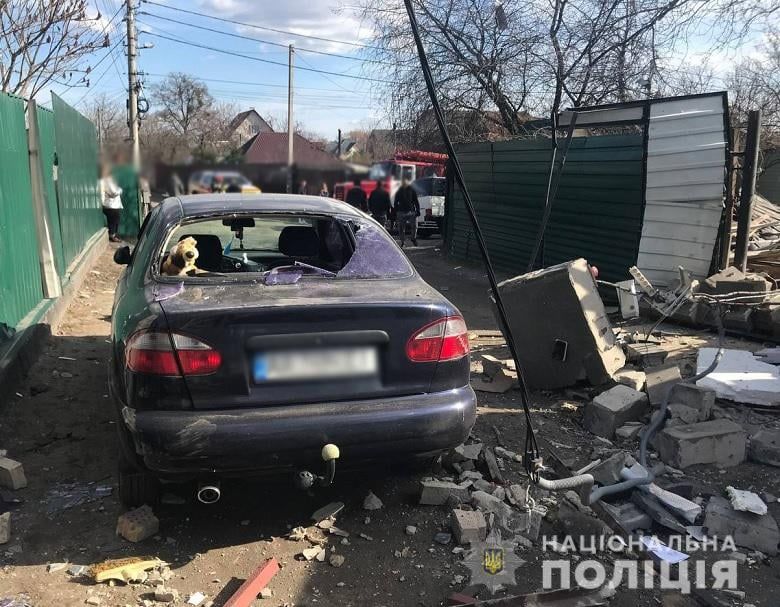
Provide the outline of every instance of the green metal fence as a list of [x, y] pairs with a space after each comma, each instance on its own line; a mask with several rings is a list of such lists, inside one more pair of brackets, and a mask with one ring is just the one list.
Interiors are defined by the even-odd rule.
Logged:
[[42, 299], [42, 291], [37, 242], [33, 212], [24, 100], [0, 92], [0, 322], [15, 327]]
[[[606, 280], [618, 280], [628, 277], [627, 268], [636, 262], [643, 209], [643, 147], [641, 135], [614, 135], [572, 139], [557, 196], [554, 202], [542, 248], [542, 265], [546, 266], [581, 257], [596, 265]], [[512, 274], [525, 273], [541, 219], [546, 190], [551, 150], [549, 140], [517, 140], [504, 142], [459, 145], [458, 152], [492, 260], [497, 269]], [[448, 208], [448, 249], [455, 257], [476, 261], [480, 259], [476, 241], [458, 188]]]
[[43, 182], [51, 236], [57, 272], [62, 277], [67, 269], [64, 256], [57, 196], [55, 186], [54, 174], [56, 157], [55, 148], [54, 115], [52, 111], [37, 105], [37, 115], [39, 138], [41, 172], [43, 176]]
[[65, 261], [68, 265], [75, 259], [87, 242], [105, 223], [99, 198], [98, 177], [98, 148], [96, 130], [91, 122], [53, 93], [52, 96], [57, 164], [57, 188], [63, 249]]

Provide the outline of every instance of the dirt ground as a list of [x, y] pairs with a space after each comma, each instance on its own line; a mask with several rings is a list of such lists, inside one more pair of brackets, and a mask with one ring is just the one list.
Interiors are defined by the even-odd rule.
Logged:
[[[179, 591], [181, 605], [190, 593], [202, 592], [214, 606], [221, 606], [246, 577], [266, 559], [274, 555], [283, 567], [268, 585], [274, 596], [256, 601], [256, 606], [443, 606], [447, 595], [468, 586], [468, 574], [453, 546], [434, 543], [435, 533], [449, 530], [449, 509], [417, 505], [419, 478], [430, 473], [396, 466], [370, 468], [357, 473], [339, 474], [334, 486], [309, 493], [296, 490], [288, 480], [224, 483], [222, 501], [209, 507], [196, 503], [192, 487], [167, 487], [166, 502], [154, 510], [161, 521], [159, 535], [135, 545], [115, 536], [116, 519], [124, 511], [117, 498], [115, 432], [106, 386], [109, 324], [114, 285], [121, 269], [113, 264], [109, 249], [92, 270], [63, 323], [14, 399], [0, 405], [0, 447], [24, 464], [29, 487], [0, 493], [12, 509], [12, 539], [0, 548], [0, 599], [25, 594], [31, 607], [81, 605], [96, 596], [100, 605], [152, 605], [153, 589], [146, 585], [96, 585], [63, 569], [47, 572], [51, 563], [87, 565], [125, 556], [154, 555], [169, 563], [174, 574], [168, 585]], [[424, 277], [459, 306], [472, 330], [496, 329], [486, 294], [488, 284], [481, 270], [463, 267], [439, 254], [439, 241], [433, 240], [406, 251]], [[583, 404], [574, 395], [533, 393], [534, 419], [541, 437], [551, 441], [560, 457], [575, 470], [588, 463], [598, 446], [581, 425], [581, 412], [563, 403]], [[479, 392], [479, 417], [473, 434], [489, 445], [497, 442], [493, 427], [499, 428], [505, 447], [523, 453], [524, 423], [516, 391], [498, 395]], [[330, 535], [327, 550], [346, 557], [341, 568], [295, 556], [311, 544], [285, 539], [292, 527], [311, 525], [311, 512], [335, 500], [345, 502], [336, 524], [351, 534], [346, 540]], [[748, 464], [732, 469], [696, 468], [685, 477], [699, 495], [721, 494], [727, 484], [780, 496], [780, 479], [774, 469]], [[724, 605], [774, 606], [780, 582], [780, 568], [773, 559], [740, 566], [739, 588], [747, 593], [744, 601], [728, 597]], [[620, 589], [609, 604], [618, 607], [698, 605], [674, 592]], [[519, 553], [524, 561], [511, 594], [541, 589], [541, 560], [545, 558], [538, 545]], [[696, 346], [713, 341], [711, 335], [686, 333], [679, 338], [678, 362], [691, 366]], [[778, 420], [770, 414], [724, 408], [725, 413], [756, 427], [778, 427]], [[509, 482], [527, 484], [521, 464], [507, 463], [505, 474]], [[384, 503], [382, 510], [363, 511], [363, 498], [372, 490]], [[541, 534], [552, 533], [554, 521], [544, 520]], [[780, 517], [780, 504], [773, 503], [769, 512]], [[413, 536], [404, 532], [408, 524], [418, 528]], [[761, 346], [729, 340], [729, 345]], [[636, 444], [619, 445], [634, 451]]]

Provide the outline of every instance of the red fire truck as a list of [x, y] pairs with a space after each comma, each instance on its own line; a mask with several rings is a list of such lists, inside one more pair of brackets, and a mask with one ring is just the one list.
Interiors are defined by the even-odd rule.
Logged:
[[[444, 176], [448, 156], [445, 154], [415, 150], [410, 150], [395, 153], [392, 159], [378, 162], [372, 165], [369, 172], [368, 178], [361, 181], [361, 186], [368, 196], [376, 187], [376, 181], [384, 181], [385, 189], [391, 194], [391, 200], [403, 180], [407, 178], [412, 182], [421, 177], [438, 176]], [[334, 188], [334, 197], [345, 201], [347, 191], [353, 186], [353, 182], [337, 183]]]

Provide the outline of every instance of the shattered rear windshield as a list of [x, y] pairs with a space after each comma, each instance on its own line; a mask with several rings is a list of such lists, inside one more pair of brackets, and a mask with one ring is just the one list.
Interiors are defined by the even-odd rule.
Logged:
[[177, 276], [187, 279], [210, 278], [224, 276], [234, 280], [246, 275], [247, 279], [260, 280], [268, 285], [293, 284], [304, 278], [347, 279], [391, 278], [411, 275], [412, 270], [408, 262], [384, 229], [373, 222], [364, 218], [304, 215], [256, 214], [216, 216], [184, 223], [174, 228], [169, 234], [158, 262], [158, 271], [163, 276]]

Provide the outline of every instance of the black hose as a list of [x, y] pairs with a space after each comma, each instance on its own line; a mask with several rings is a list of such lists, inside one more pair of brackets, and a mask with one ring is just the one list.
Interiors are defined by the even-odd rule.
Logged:
[[487, 248], [463, 174], [457, 155], [448, 132], [441, 107], [439, 103], [433, 78], [422, 41], [412, 2], [412, 0], [404, 0], [416, 46], [422, 71], [440, 134], [447, 150], [456, 180], [463, 194], [464, 204], [470, 219], [486, 270], [493, 295], [502, 331], [515, 364], [526, 423], [526, 436], [523, 463], [526, 471], [535, 483], [538, 479], [538, 472], [535, 465], [539, 458], [539, 451], [533, 429], [529, 406], [530, 398], [524, 378], [524, 373], [517, 354], [515, 343], [501, 295], [498, 288], [497, 281]]

